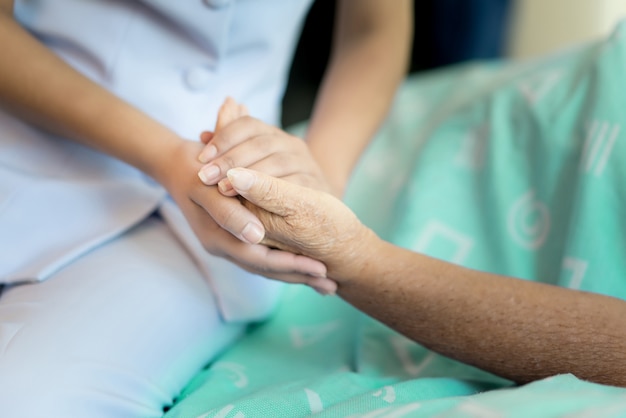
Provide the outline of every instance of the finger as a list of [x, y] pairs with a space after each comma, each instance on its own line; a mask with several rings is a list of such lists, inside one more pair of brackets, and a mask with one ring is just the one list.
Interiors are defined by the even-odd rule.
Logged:
[[304, 188], [295, 184], [276, 178], [260, 172], [242, 168], [235, 168], [228, 171], [227, 176], [234, 189], [247, 200], [259, 207], [269, 212], [282, 216], [286, 216], [294, 211], [291, 209], [301, 204], [303, 195], [315, 193], [314, 190]]
[[220, 108], [218, 112], [218, 116], [215, 129], [215, 132], [217, 132], [224, 127], [239, 117], [240, 109], [238, 103], [231, 97], [226, 97], [225, 101]]
[[326, 266], [321, 262], [305, 256], [270, 248], [264, 245], [250, 245], [242, 242], [223, 230], [216, 230], [211, 242], [220, 241], [220, 249], [207, 248], [212, 254], [224, 257], [250, 272], [272, 278], [293, 283], [315, 284], [326, 277], [327, 271]]
[[252, 270], [245, 269], [253, 273], [261, 275], [270, 279], [278, 280], [284, 282], [294, 284], [303, 284], [312, 288], [321, 295], [335, 295], [338, 287], [336, 282], [329, 278], [322, 278], [314, 277], [310, 275], [294, 273], [280, 273], [266, 274]]
[[[302, 186], [333, 194], [331, 188], [321, 174], [313, 172], [289, 170], [290, 164], [283, 165], [277, 164], [266, 164], [273, 162], [264, 160], [258, 163], [245, 167], [251, 170], [262, 172], [271, 176]], [[222, 178], [217, 184], [220, 193], [225, 196], [235, 196], [239, 194], [233, 187], [228, 178]]]
[[285, 179], [294, 176], [304, 176], [316, 174], [321, 176], [321, 173], [318, 173], [319, 170], [311, 160], [305, 158], [301, 155], [291, 152], [276, 152], [269, 155], [262, 159], [246, 164], [236, 164], [240, 161], [232, 161], [232, 168], [243, 167], [255, 171], [264, 173], [270, 176]]
[[258, 218], [246, 208], [235, 198], [222, 196], [215, 187], [207, 188], [203, 187], [202, 191], [194, 197], [194, 202], [203, 208], [213, 219], [218, 225], [242, 241], [247, 243], [254, 244], [259, 243], [263, 238], [265, 234], [265, 230]]
[[[334, 195], [333, 189], [321, 173], [305, 172], [300, 172], [298, 173], [288, 174], [280, 176], [276, 176], [284, 180], [296, 184], [300, 186], [313, 189], [324, 192], [329, 194]], [[255, 166], [251, 168], [256, 170]]]
[[200, 140], [204, 145], [208, 144], [211, 140], [213, 138], [214, 134], [212, 131], [203, 131], [200, 135]]
[[232, 187], [232, 185], [228, 179], [229, 178], [224, 178], [217, 184], [218, 188], [218, 189], [222, 195], [226, 196], [230, 196], [230, 197], [238, 195], [237, 191]]
[[227, 125], [238, 118], [241, 112], [240, 107], [231, 97], [227, 97], [218, 112], [218, 115], [215, 130], [210, 136], [201, 133], [201, 141], [206, 145], [198, 156], [198, 160], [203, 163], [207, 163], [218, 155], [218, 151], [215, 145], [209, 143], [215, 136], [215, 134]]
[[[290, 282], [307, 284], [312, 283], [319, 283], [321, 279], [325, 279], [327, 271], [326, 266], [321, 262], [305, 256], [295, 254], [285, 251], [270, 248], [263, 245], [248, 245], [245, 252], [246, 262], [246, 268], [253, 270], [258, 274], [268, 277]], [[237, 254], [242, 254], [240, 250]]]
[[[290, 143], [281, 141], [274, 135], [257, 135], [231, 148], [202, 167], [198, 174], [205, 185], [215, 185], [226, 176], [226, 172], [231, 168], [240, 167], [250, 168], [264, 161], [259, 168], [254, 168], [258, 171], [263, 171], [273, 176], [280, 177], [288, 174], [292, 174], [302, 169], [302, 158], [295, 155], [295, 146], [293, 153], [289, 152]], [[217, 145], [215, 141], [210, 145]]]
[[199, 159], [201, 162], [206, 163], [214, 158], [227, 152], [235, 147], [256, 137], [264, 135], [275, 134], [278, 129], [250, 116], [242, 116], [217, 130], [210, 144], [215, 147], [212, 151], [213, 155], [208, 155], [209, 153], [206, 149], [200, 154]]
[[243, 104], [240, 104], [239, 107], [239, 117], [248, 116], [249, 114], [248, 108]]
[[[265, 245], [250, 245], [242, 242], [223, 229], [219, 228], [211, 231], [211, 239], [205, 243], [206, 249], [213, 254], [226, 258], [248, 271], [257, 274], [284, 282], [306, 284], [322, 295], [336, 294], [337, 283], [326, 277], [327, 271], [326, 266], [321, 262], [308, 257], [277, 249], [270, 248]], [[215, 247], [216, 242], [220, 243], [219, 247]]]
[[315, 278], [315, 279], [308, 281], [307, 284], [314, 289], [319, 293], [323, 295], [332, 295], [336, 294], [338, 287], [338, 283], [329, 278]]

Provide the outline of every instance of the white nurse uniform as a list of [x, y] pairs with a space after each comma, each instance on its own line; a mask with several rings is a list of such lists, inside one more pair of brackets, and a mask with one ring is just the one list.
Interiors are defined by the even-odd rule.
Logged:
[[[279, 284], [247, 273], [226, 261], [209, 255], [201, 248], [179, 211], [160, 186], [130, 166], [62, 138], [52, 136], [0, 111], [0, 283], [5, 286], [0, 298], [0, 410], [4, 417], [73, 416], [106, 417], [158, 416], [199, 369], [242, 332], [246, 322], [264, 318], [273, 308], [279, 291]], [[199, 132], [213, 126], [218, 108], [227, 94], [246, 104], [252, 114], [267, 122], [277, 124], [290, 61], [300, 27], [309, 6], [309, 0], [136, 0], [16, 0], [15, 18], [70, 65], [183, 136], [197, 139]]]

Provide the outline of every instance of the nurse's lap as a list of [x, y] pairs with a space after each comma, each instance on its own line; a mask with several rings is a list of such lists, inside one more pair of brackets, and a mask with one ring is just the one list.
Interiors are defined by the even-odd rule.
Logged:
[[222, 324], [213, 296], [207, 283], [166, 225], [159, 218], [150, 218], [125, 234], [85, 255], [46, 281], [38, 284], [6, 288], [0, 297], [0, 402], [3, 416], [36, 418], [40, 416], [147, 417], [160, 416], [191, 377], [222, 349], [235, 340], [243, 330], [243, 324]]

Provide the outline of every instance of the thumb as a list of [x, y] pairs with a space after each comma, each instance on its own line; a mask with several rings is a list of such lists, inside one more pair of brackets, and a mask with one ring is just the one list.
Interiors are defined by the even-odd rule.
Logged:
[[299, 196], [300, 200], [303, 193], [303, 188], [292, 183], [252, 170], [241, 168], [234, 168], [227, 171], [227, 176], [231, 184], [236, 191], [247, 200], [257, 206], [267, 211], [281, 216], [285, 216], [293, 212], [286, 210], [294, 196]]

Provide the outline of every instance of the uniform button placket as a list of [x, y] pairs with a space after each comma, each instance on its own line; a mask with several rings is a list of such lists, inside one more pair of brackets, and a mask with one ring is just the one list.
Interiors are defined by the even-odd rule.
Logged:
[[203, 3], [207, 6], [213, 8], [222, 8], [227, 6], [231, 4], [232, 0], [203, 0]]
[[189, 68], [185, 73], [184, 80], [188, 88], [196, 91], [205, 89], [209, 84], [211, 80], [212, 74], [212, 70], [205, 66], [197, 66]]

